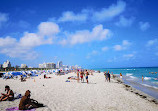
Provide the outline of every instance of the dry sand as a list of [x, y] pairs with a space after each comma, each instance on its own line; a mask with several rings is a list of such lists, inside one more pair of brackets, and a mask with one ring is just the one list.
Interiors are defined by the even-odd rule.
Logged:
[[[71, 80], [71, 82], [65, 82], [68, 76], [77, 75], [73, 73], [69, 73], [71, 74], [59, 76], [53, 75], [48, 75], [52, 77], [51, 79], [43, 79], [43, 76], [41, 76], [35, 77], [35, 81], [34, 83], [34, 79], [29, 79], [25, 82], [20, 82], [20, 80], [6, 80], [0, 79], [0, 92], [4, 92], [4, 87], [5, 85], [9, 85], [13, 91], [23, 94], [25, 93], [25, 91], [29, 89], [32, 93], [30, 97], [45, 105], [47, 105], [47, 107], [35, 109], [38, 111], [158, 111], [158, 105], [154, 103], [144, 99], [137, 95], [125, 89], [123, 84], [119, 84], [115, 82], [117, 81], [112, 79], [111, 83], [105, 82], [104, 76], [103, 73], [96, 73], [92, 76], [91, 74], [89, 77], [89, 84], [85, 83], [79, 83], [78, 84], [76, 80]], [[20, 99], [11, 102], [7, 101], [3, 102], [0, 102], [0, 111], [5, 111], [6, 108], [14, 107], [18, 106]]]

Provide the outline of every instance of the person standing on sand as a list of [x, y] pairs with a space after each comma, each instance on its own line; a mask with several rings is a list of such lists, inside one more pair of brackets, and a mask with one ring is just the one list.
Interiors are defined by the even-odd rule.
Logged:
[[107, 81], [110, 82], [110, 75], [108, 70], [107, 77]]
[[142, 83], [144, 78], [142, 74]]
[[79, 84], [79, 70], [77, 70], [77, 81]]
[[89, 74], [87, 70], [86, 71], [86, 79], [88, 85], [88, 76]]
[[120, 73], [120, 78], [122, 81], [122, 73]]
[[105, 71], [104, 73], [105, 79], [105, 83], [107, 79], [106, 78], [107, 77], [106, 74], [108, 72]]
[[81, 82], [85, 82], [84, 81], [83, 77], [84, 73], [81, 69], [80, 78], [81, 76]]

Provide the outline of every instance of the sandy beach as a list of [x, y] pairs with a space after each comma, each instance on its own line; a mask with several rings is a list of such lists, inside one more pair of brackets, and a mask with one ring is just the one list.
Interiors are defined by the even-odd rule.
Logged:
[[[134, 93], [127, 90], [123, 84], [119, 84], [116, 80], [112, 79], [110, 83], [109, 82], [105, 82], [105, 79], [103, 73], [94, 73], [94, 75], [90, 75], [89, 78], [89, 84], [85, 83], [79, 83], [78, 84], [76, 80], [70, 80], [70, 82], [65, 82], [69, 76], [76, 76], [76, 74], [74, 73], [64, 75], [60, 76], [53, 75], [55, 74], [47, 75], [53, 77], [49, 79], [44, 79], [43, 76], [39, 76], [31, 79], [27, 79], [27, 81], [25, 82], [20, 82], [20, 80], [14, 80], [12, 79], [8, 80], [4, 80], [0, 77], [0, 92], [4, 92], [4, 86], [8, 84], [13, 91], [21, 94], [24, 95], [25, 91], [29, 89], [31, 92], [31, 98], [32, 98], [43, 104], [47, 106], [48, 107], [39, 108], [35, 110], [38, 111], [158, 111], [158, 105], [154, 103], [142, 98]], [[19, 105], [20, 99], [17, 99], [11, 102], [8, 101], [0, 102], [0, 111], [5, 111], [6, 108], [15, 107]]]

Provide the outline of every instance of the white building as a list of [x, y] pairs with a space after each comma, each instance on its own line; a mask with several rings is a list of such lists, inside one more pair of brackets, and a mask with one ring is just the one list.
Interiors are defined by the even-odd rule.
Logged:
[[3, 68], [10, 68], [11, 66], [11, 64], [9, 60], [7, 60], [7, 61], [3, 63]]
[[25, 64], [21, 64], [21, 68], [27, 68], [27, 65]]
[[56, 64], [54, 63], [42, 63], [44, 64], [39, 64], [39, 68], [50, 68], [55, 69], [56, 68]]
[[46, 68], [50, 68], [55, 69], [56, 68], [56, 64], [54, 63], [46, 63]]
[[57, 64], [57, 68], [62, 68], [63, 66], [63, 65], [62, 61], [58, 61]]
[[63, 65], [62, 68], [69, 68], [68, 65]]

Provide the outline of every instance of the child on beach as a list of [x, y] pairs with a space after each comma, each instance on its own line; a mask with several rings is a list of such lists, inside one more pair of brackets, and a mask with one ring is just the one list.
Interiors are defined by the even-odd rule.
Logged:
[[7, 91], [7, 93], [6, 94], [2, 93], [0, 94], [3, 96], [0, 97], [0, 101], [6, 101], [7, 100], [12, 101], [14, 98], [14, 93], [13, 92], [7, 84], [5, 87], [5, 91]]
[[88, 76], [89, 74], [87, 70], [86, 71], [86, 75], [87, 85], [88, 83]]

